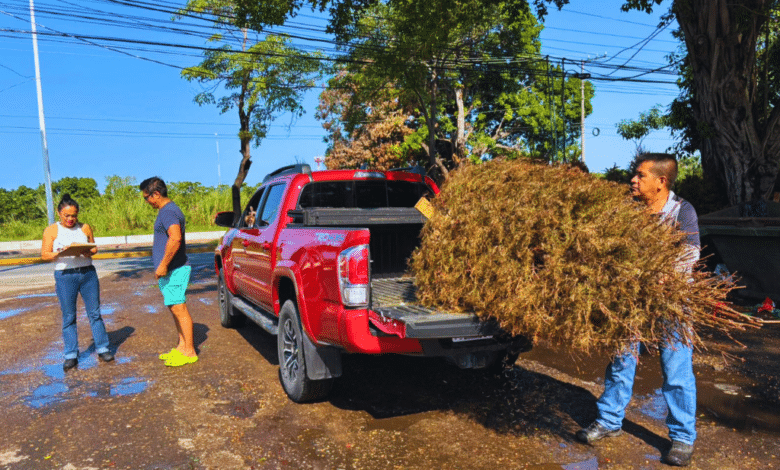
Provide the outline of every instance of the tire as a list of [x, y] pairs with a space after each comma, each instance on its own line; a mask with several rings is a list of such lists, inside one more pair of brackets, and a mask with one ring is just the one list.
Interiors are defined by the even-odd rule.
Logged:
[[314, 380], [309, 379], [306, 372], [306, 362], [303, 341], [303, 332], [297, 310], [293, 301], [289, 300], [283, 304], [279, 317], [279, 329], [277, 335], [277, 344], [279, 364], [279, 376], [282, 387], [290, 399], [297, 403], [307, 402], [323, 398], [329, 393], [334, 379]]
[[244, 324], [245, 316], [234, 308], [232, 304], [232, 298], [233, 296], [227, 288], [224, 276], [224, 270], [220, 270], [218, 278], [218, 298], [220, 318], [221, 325], [226, 328], [235, 328]]

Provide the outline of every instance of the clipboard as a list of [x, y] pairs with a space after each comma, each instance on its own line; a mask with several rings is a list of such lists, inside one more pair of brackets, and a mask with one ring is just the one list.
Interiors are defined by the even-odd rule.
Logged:
[[67, 247], [63, 251], [59, 252], [59, 256], [77, 256], [92, 249], [96, 247], [96, 244], [92, 243], [74, 243]]

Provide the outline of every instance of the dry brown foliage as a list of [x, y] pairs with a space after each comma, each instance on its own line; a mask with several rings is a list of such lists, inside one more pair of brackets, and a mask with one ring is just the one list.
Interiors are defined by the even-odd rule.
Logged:
[[342, 70], [331, 82], [331, 86], [321, 94], [316, 116], [322, 121], [330, 145], [325, 158], [325, 163], [328, 169], [342, 169], [357, 168], [366, 163], [371, 169], [384, 170], [408, 166], [410, 161], [425, 157], [424, 151], [420, 149], [416, 151], [403, 148], [404, 140], [415, 131], [409, 124], [413, 121], [412, 117], [416, 114], [414, 110], [403, 106], [398, 98], [398, 92], [392, 87], [376, 91], [367, 96], [353, 80], [351, 75]]
[[677, 329], [691, 345], [702, 345], [695, 328], [706, 325], [726, 332], [748, 320], [731, 308], [725, 297], [734, 286], [697, 269], [692, 276], [674, 269], [683, 252], [682, 233], [661, 225], [627, 194], [625, 185], [604, 181], [570, 167], [555, 167], [518, 160], [467, 166], [453, 173], [434, 202], [436, 212], [423, 229], [421, 245], [411, 259], [421, 302], [447, 311], [474, 312], [482, 318], [496, 318], [506, 331], [588, 353], [598, 349], [616, 351], [630, 341], [659, 342]]

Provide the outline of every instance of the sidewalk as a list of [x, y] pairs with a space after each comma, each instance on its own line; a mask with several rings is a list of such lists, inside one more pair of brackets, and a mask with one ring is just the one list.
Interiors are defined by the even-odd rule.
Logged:
[[[151, 256], [151, 251], [153, 235], [136, 235], [134, 236], [104, 237], [96, 237], [95, 241], [98, 246], [98, 252], [92, 259], [109, 259]], [[40, 258], [41, 240], [32, 240], [30, 241], [0, 242], [0, 266], [7, 266], [43, 263]], [[195, 253], [213, 251], [225, 231], [218, 232], [196, 232], [186, 234], [187, 242], [187, 253]]]

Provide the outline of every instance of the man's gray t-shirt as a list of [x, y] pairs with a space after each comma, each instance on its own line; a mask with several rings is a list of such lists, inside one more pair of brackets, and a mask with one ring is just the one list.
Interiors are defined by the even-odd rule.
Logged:
[[179, 225], [181, 230], [182, 240], [181, 245], [169, 264], [168, 269], [169, 273], [178, 268], [186, 264], [188, 260], [186, 253], [185, 230], [185, 216], [178, 206], [171, 200], [159, 210], [154, 226], [154, 230], [152, 254], [152, 258], [155, 269], [159, 266], [164, 256], [166, 245], [169, 239], [168, 230], [172, 225]]

